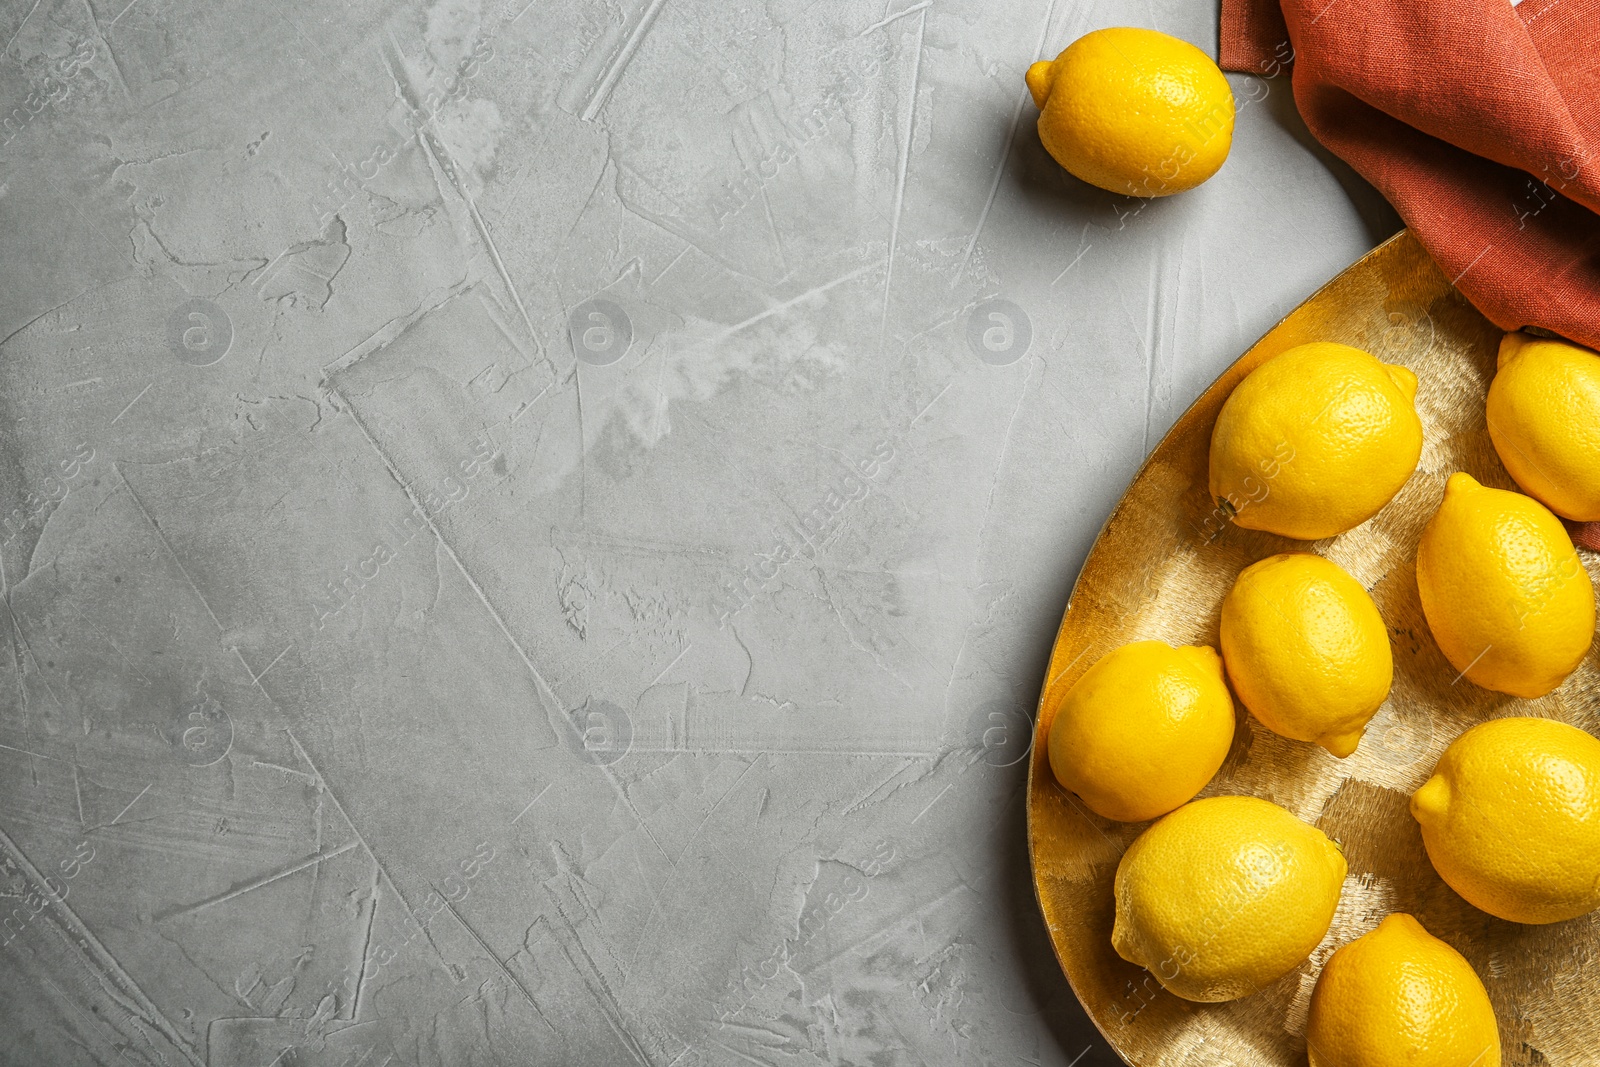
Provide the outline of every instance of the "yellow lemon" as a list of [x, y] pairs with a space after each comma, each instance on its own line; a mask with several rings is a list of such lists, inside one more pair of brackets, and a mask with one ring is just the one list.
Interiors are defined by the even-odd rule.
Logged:
[[1220, 643], [1227, 672], [1242, 703], [1269, 729], [1287, 738], [1319, 744], [1337, 757], [1346, 757], [1355, 751], [1365, 727], [1389, 693], [1393, 677], [1392, 653], [1385, 623], [1365, 588], [1335, 563], [1310, 553], [1275, 554], [1243, 570], [1221, 606]]
[[1093, 664], [1063, 697], [1050, 725], [1047, 754], [1056, 779], [1098, 814], [1118, 821], [1144, 821], [1166, 813], [1191, 800], [1219, 770], [1232, 742], [1236, 717], [1218, 653], [1206, 646], [1173, 647], [1161, 641], [1143, 641], [1121, 646]]
[[1327, 932], [1338, 903], [1347, 866], [1340, 849], [1320, 831], [1266, 800], [1245, 796], [1221, 796], [1194, 801], [1158, 821], [1133, 842], [1120, 861], [1115, 877], [1114, 949], [1124, 959], [1150, 970], [1166, 989], [1188, 1001], [1215, 1002], [1238, 999], [1271, 984], [1303, 962]]
[[1446, 943], [1434, 937], [1411, 915], [1397, 912], [1386, 917], [1376, 929], [1337, 950], [1327, 962], [1311, 997], [1307, 1034], [1309, 1067], [1500, 1067], [1501, 1050], [1495, 1014], [1485, 987], [1467, 960]]
[[1600, 521], [1600, 354], [1562, 341], [1540, 339], [1521, 332], [1505, 335], [1499, 349], [1498, 371], [1488, 393], [1487, 410], [1489, 434], [1505, 468], [1523, 489], [1558, 514], [1580, 522]]
[[1593, 586], [1562, 523], [1540, 503], [1523, 494], [1485, 487], [1463, 472], [1450, 477], [1441, 505], [1419, 539], [1416, 572], [1422, 607], [1436, 642], [1453, 667], [1478, 686], [1526, 698], [1540, 697], [1558, 687], [1588, 653], [1595, 630], [1596, 613]]
[[1439, 876], [1465, 900], [1487, 913], [1513, 922], [1539, 924], [1572, 919], [1600, 907], [1600, 741], [1587, 732], [1553, 720], [1519, 717], [1489, 721], [1467, 731], [1446, 750], [1430, 779], [1411, 797], [1410, 810], [1420, 824], [1426, 852]]
[[1217, 64], [1193, 45], [1157, 31], [1137, 28], [1111, 28], [1090, 32], [1049, 61], [1034, 62], [1026, 72], [1026, 82], [1040, 115], [1037, 126], [1043, 145], [1060, 164], [1079, 179], [1113, 192], [1145, 197], [1163, 196], [1193, 188], [1219, 170], [1230, 149], [1235, 113], [1233, 95]]
[[1396, 494], [1413, 472], [1421, 455], [1424, 434], [1414, 406], [1418, 379], [1408, 368], [1382, 363], [1365, 351], [1336, 343], [1316, 342], [1293, 347], [1257, 367], [1237, 385], [1225, 402], [1214, 427], [1210, 451], [1210, 492], [1240, 526], [1310, 541], [1342, 533], [1372, 517]]

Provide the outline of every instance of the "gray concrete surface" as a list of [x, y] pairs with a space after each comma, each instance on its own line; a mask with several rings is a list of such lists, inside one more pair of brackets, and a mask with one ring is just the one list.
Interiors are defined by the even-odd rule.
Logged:
[[1232, 159], [1214, 181], [1183, 197], [1142, 204], [1075, 183], [1040, 149], [1020, 77], [1028, 62], [1101, 25], [1147, 24], [1215, 49], [1215, 5], [1191, 2], [688, 0], [212, 0], [5, 0], [0, 28], [0, 574], [6, 611], [0, 662], [0, 1063], [315, 1067], [536, 1064], [1114, 1064], [1054, 964], [1031, 894], [1020, 802], [1028, 726], [1050, 642], [1078, 565], [1137, 463], [1193, 397], [1277, 318], [1398, 225], [1373, 193], [1309, 142], [1284, 85], [1230, 75], [1242, 107]]

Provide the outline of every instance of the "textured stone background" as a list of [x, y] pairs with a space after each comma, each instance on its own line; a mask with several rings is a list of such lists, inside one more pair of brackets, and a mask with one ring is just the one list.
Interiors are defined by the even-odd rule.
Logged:
[[0, 15], [0, 576], [5, 608], [0, 664], [0, 1061], [9, 1064], [206, 1064], [214, 1067], [547, 1064], [1113, 1064], [1054, 963], [1031, 895], [1020, 804], [1029, 721], [1054, 630], [1083, 554], [1142, 457], [1194, 396], [1272, 322], [1398, 225], [1376, 195], [1309, 141], [1283, 83], [1230, 76], [1242, 108], [1231, 162], [1198, 192], [1145, 204], [1072, 181], [1039, 148], [1021, 71], [1089, 29], [1132, 21], [1215, 48], [1214, 3], [1049, 1], [403, 0], [5, 0]]

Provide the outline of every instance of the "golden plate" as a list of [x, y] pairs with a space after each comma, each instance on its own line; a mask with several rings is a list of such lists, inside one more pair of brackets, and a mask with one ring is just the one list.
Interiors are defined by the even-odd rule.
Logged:
[[[1460, 679], [1437, 648], [1422, 615], [1413, 569], [1415, 546], [1452, 472], [1463, 469], [1487, 485], [1516, 488], [1496, 457], [1485, 427], [1485, 400], [1501, 333], [1468, 304], [1409, 232], [1402, 232], [1351, 266], [1269, 332], [1199, 398], [1149, 457], [1094, 543], [1070, 598], [1046, 674], [1028, 777], [1028, 831], [1036, 892], [1057, 956], [1074, 990], [1109, 1043], [1135, 1067], [1304, 1067], [1304, 1025], [1312, 987], [1328, 955], [1393, 911], [1407, 911], [1466, 956], [1484, 980], [1497, 1011], [1506, 1065], [1574, 1065], [1600, 1062], [1600, 914], [1548, 926], [1521, 926], [1489, 917], [1455, 895], [1434, 873], [1406, 804], [1450, 741], [1478, 721], [1518, 714], [1545, 715], [1594, 731], [1600, 724], [1600, 651], [1595, 651], [1557, 693], [1532, 702], [1492, 693]], [[1117, 824], [1094, 815], [1055, 782], [1046, 760], [1047, 709], [1099, 656], [1128, 641], [1152, 638], [1217, 646], [1219, 605], [1241, 569], [1268, 555], [1309, 545], [1232, 526], [1213, 511], [1206, 486], [1210, 430], [1226, 396], [1249, 371], [1289, 347], [1313, 340], [1349, 343], [1416, 371], [1426, 442], [1417, 473], [1378, 516], [1349, 533], [1308, 546], [1343, 566], [1370, 590], [1391, 631], [1396, 669], [1392, 695], [1372, 721], [1357, 753], [1342, 762], [1315, 746], [1281, 739], [1243, 714], [1229, 759], [1203, 794], [1253, 794], [1281, 804], [1342, 843], [1350, 870], [1333, 928], [1306, 964], [1266, 990], [1230, 1004], [1192, 1004], [1163, 991], [1151, 974], [1120, 959], [1111, 947], [1113, 873], [1125, 848], [1148, 824]], [[1592, 576], [1600, 576], [1600, 558], [1585, 556]]]

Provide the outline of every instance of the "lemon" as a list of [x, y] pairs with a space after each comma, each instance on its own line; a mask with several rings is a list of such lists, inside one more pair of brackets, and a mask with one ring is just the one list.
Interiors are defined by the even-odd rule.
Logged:
[[1238, 384], [1223, 405], [1212, 433], [1209, 490], [1240, 526], [1310, 541], [1343, 533], [1373, 516], [1399, 491], [1415, 469], [1423, 446], [1422, 426], [1414, 407], [1418, 379], [1408, 368], [1383, 363], [1363, 350], [1335, 343], [1317, 342], [1293, 347], [1257, 367]]
[[1519, 486], [1556, 513], [1579, 522], [1600, 521], [1600, 354], [1562, 341], [1540, 339], [1524, 333], [1508, 333], [1500, 344], [1497, 374], [1490, 387], [1487, 404], [1488, 430], [1502, 462]]
[[1519, 717], [1489, 721], [1467, 731], [1445, 751], [1431, 778], [1411, 797], [1410, 810], [1420, 824], [1426, 852], [1439, 876], [1465, 900], [1487, 913], [1513, 922], [1539, 924], [1573, 919], [1600, 906], [1600, 741], [1581, 729], [1551, 720]]
[[1467, 960], [1442, 940], [1435, 938], [1411, 915], [1397, 912], [1386, 917], [1376, 929], [1338, 949], [1327, 962], [1311, 997], [1307, 1034], [1309, 1067], [1499, 1067], [1502, 1058], [1496, 1019], [1485, 987]]
[[1279, 554], [1253, 564], [1241, 573], [1221, 607], [1220, 643], [1227, 672], [1242, 703], [1269, 729], [1286, 738], [1317, 743], [1339, 758], [1354, 753], [1366, 725], [1389, 694], [1393, 676], [1392, 654], [1385, 623], [1365, 588], [1336, 564], [1315, 554]]
[[1218, 771], [1230, 748], [1235, 728], [1235, 714], [1218, 652], [1206, 646], [1173, 647], [1161, 641], [1141, 641], [1122, 646], [1095, 662], [1063, 697], [1050, 725], [1047, 754], [1056, 779], [1100, 816], [1121, 821], [1143, 821], [1162, 815], [1191, 800]]
[[1112, 945], [1122, 958], [1150, 970], [1165, 988], [1188, 1001], [1215, 1002], [1241, 998], [1281, 978], [1305, 960], [1327, 932], [1336, 909], [1347, 867], [1340, 849], [1321, 832], [1275, 804], [1249, 796], [1219, 796], [1195, 801], [1162, 818], [1135, 840], [1121, 859], [1114, 879], [1115, 909]]
[[1193, 45], [1155, 30], [1111, 27], [1082, 36], [1051, 61], [1036, 62], [1026, 71], [1026, 83], [1040, 114], [1037, 126], [1043, 145], [1062, 166], [1079, 179], [1112, 192], [1145, 197], [1163, 196], [1193, 188], [1213, 175], [1225, 160], [1231, 145], [1235, 113], [1233, 95], [1217, 64]]
[[1416, 560], [1416, 573], [1423, 611], [1438, 645], [1454, 668], [1479, 686], [1525, 698], [1539, 697], [1558, 687], [1588, 653], [1595, 629], [1595, 599], [1592, 586], [1562, 523], [1540, 503], [1523, 494], [1485, 487], [1463, 472], [1450, 477], [1442, 502], [1420, 538]]

